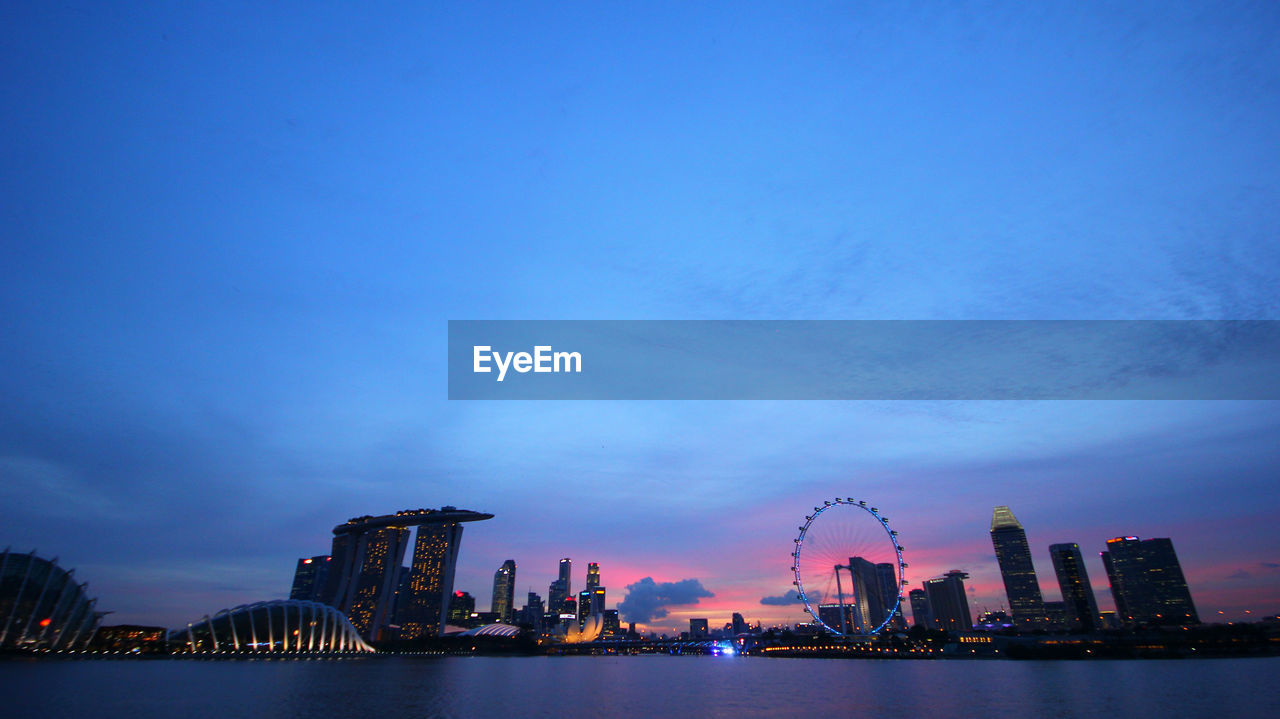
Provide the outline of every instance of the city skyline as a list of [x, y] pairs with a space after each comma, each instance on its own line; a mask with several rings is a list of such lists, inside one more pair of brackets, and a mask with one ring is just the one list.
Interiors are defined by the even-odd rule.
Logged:
[[[298, 559], [326, 552], [332, 526], [355, 513], [452, 504], [495, 514], [466, 533], [453, 586], [489, 609], [494, 573], [509, 558], [519, 565], [513, 596], [547, 592], [562, 556], [580, 562], [569, 596], [578, 598], [586, 562], [599, 562], [610, 602], [671, 631], [695, 617], [800, 620], [786, 561], [797, 525], [821, 497], [873, 499], [902, 535], [910, 587], [961, 569], [973, 613], [1008, 605], [988, 528], [993, 505], [1016, 508], [1045, 601], [1058, 599], [1049, 545], [1076, 542], [1102, 611], [1112, 609], [1099, 554], [1113, 537], [1172, 538], [1200, 619], [1240, 620], [1280, 610], [1280, 532], [1271, 514], [1280, 503], [1280, 404], [1275, 401], [448, 401], [449, 320], [1280, 320], [1280, 92], [1279, 7], [1273, 3], [953, 6], [878, 3], [505, 6], [127, 6], [76, 1], [14, 4], [2, 48], [0, 228], [7, 250], [0, 272], [0, 510], [7, 519], [0, 545], [60, 558], [120, 622], [175, 625], [207, 612], [287, 595]], [[1168, 352], [1212, 371], [1214, 348], [1186, 341]]]
[[[1037, 592], [1040, 610], [1019, 622], [1017, 613], [1011, 609], [1012, 603], [1005, 601], [995, 605], [970, 606], [972, 587], [960, 595], [963, 601], [953, 596], [963, 589], [970, 576], [967, 571], [955, 568], [909, 582], [902, 589], [902, 601], [898, 611], [904, 622], [901, 627], [922, 623], [917, 612], [925, 611], [925, 626], [937, 628], [942, 620], [951, 629], [974, 622], [979, 614], [991, 611], [1003, 611], [1009, 614], [1014, 625], [1025, 631], [1052, 628], [1045, 607], [1052, 604], [1061, 605], [1064, 613], [1057, 626], [1088, 630], [1101, 628], [1101, 612], [1115, 613], [1118, 622], [1128, 625], [1135, 620], [1133, 612], [1125, 613], [1115, 603], [1116, 590], [1108, 585], [1105, 602], [1116, 609], [1099, 609], [1097, 590], [1092, 588], [1085, 562], [1078, 543], [1054, 543], [1047, 550], [1052, 568], [1051, 580], [1060, 587], [1059, 600], [1039, 599], [1053, 594]], [[846, 611], [862, 613], [847, 615], [848, 631], [858, 631], [877, 624], [885, 619], [888, 608], [880, 597], [896, 586], [891, 565], [873, 565], [858, 557], [850, 557], [850, 566], [838, 568], [850, 572], [850, 589], [846, 596]], [[514, 601], [517, 592], [516, 560], [507, 559], [493, 576], [494, 593], [490, 595], [491, 615], [496, 615], [496, 621], [507, 623], [523, 622], [522, 613]], [[1155, 589], [1171, 599], [1149, 599], [1145, 601], [1166, 601], [1178, 603], [1191, 600], [1180, 599], [1177, 592], [1187, 592], [1187, 584], [1168, 538], [1147, 539], [1142, 545], [1159, 547], [1154, 552], [1158, 560], [1146, 559], [1147, 563], [1158, 562], [1157, 574], [1172, 572], [1177, 576], [1156, 583], [1165, 586], [1173, 586], [1173, 595], [1166, 589]], [[587, 613], [606, 609], [605, 588], [600, 581], [600, 562], [589, 562], [583, 572], [587, 588], [577, 593], [576, 606], [577, 621], [582, 622]], [[687, 617], [692, 620], [700, 615], [723, 613], [723, 609], [692, 601], [670, 601], [664, 605], [670, 613], [658, 623], [642, 621], [638, 623], [644, 630], [656, 632], [675, 632], [680, 624], [670, 617]], [[1015, 531], [1010, 551], [1020, 553], [1030, 548], [1024, 528], [1006, 504], [994, 508], [992, 512], [991, 531], [994, 541], [996, 530]], [[298, 558], [289, 599], [307, 599], [307, 592], [299, 593], [299, 587], [310, 585], [328, 557], [318, 556]], [[556, 577], [549, 585], [549, 596], [553, 596], [562, 581], [572, 588], [572, 557], [561, 557], [556, 564]], [[794, 617], [792, 613], [779, 614], [766, 610], [753, 613], [747, 609], [753, 622], [764, 625], [787, 626]], [[874, 596], [869, 597], [869, 605], [854, 599], [854, 585], [873, 585]], [[1001, 575], [1002, 587], [1006, 601], [1011, 590], [998, 554], [992, 557]], [[1122, 547], [1139, 540], [1136, 536], [1108, 538], [1104, 544], [1110, 550], [1120, 542]], [[506, 597], [502, 608], [492, 600], [501, 584]], [[839, 621], [839, 612], [835, 611], [835, 605], [822, 604], [831, 614], [823, 620]], [[941, 598], [944, 616], [941, 621], [931, 605]], [[1025, 560], [1018, 557], [1013, 565], [1015, 571], [1025, 573]], [[1100, 556], [1108, 578], [1114, 576], [1116, 571]], [[528, 599], [542, 604], [541, 596], [530, 587]], [[807, 613], [801, 612], [795, 624], [808, 623], [812, 620]], [[429, 513], [437, 510], [417, 510], [375, 519], [386, 519], [403, 514]], [[1193, 624], [1199, 622], [1193, 606], [1187, 616]], [[1013, 587], [1019, 587], [1031, 580], [1021, 575]], [[543, 605], [548, 612], [557, 613], [552, 602]], [[628, 595], [614, 601], [616, 605], [628, 602]], [[625, 613], [620, 616], [623, 622], [635, 621]], [[742, 617], [742, 610], [730, 611], [730, 616]], [[1086, 623], [1080, 619], [1080, 611], [1090, 618]], [[954, 618], [968, 614], [969, 622]], [[1226, 621], [1225, 615], [1207, 621]], [[1138, 615], [1138, 623], [1152, 620]], [[457, 561], [455, 542], [452, 561]], [[371, 518], [365, 517], [348, 522], [353, 523]], [[1128, 596], [1136, 596], [1134, 590], [1130, 588]], [[646, 589], [643, 580], [636, 585]], [[815, 610], [821, 601], [814, 599]], [[693, 600], [701, 599], [699, 595], [691, 595]], [[1239, 618], [1249, 620], [1249, 614]], [[454, 593], [451, 586], [445, 590]], [[760, 605], [770, 605], [763, 600]], [[1033, 580], [1038, 584], [1038, 576]]]

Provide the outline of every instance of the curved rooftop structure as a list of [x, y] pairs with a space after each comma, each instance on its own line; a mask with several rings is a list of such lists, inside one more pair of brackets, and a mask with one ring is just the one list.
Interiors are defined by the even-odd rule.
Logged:
[[301, 600], [272, 600], [225, 609], [168, 632], [170, 641], [185, 643], [185, 651], [192, 652], [240, 653], [288, 653], [321, 654], [374, 652], [373, 648], [362, 639], [346, 617], [333, 607], [316, 602]]
[[485, 636], [508, 637], [514, 637], [520, 634], [521, 630], [518, 626], [496, 623], [473, 628], [462, 633], [460, 636]]
[[390, 527], [404, 527], [443, 523], [477, 521], [491, 519], [493, 514], [458, 509], [452, 506], [445, 506], [438, 509], [422, 508], [414, 510], [403, 510], [390, 515], [355, 517], [333, 528], [334, 535], [359, 534], [375, 529]]
[[27, 554], [14, 554], [7, 548], [0, 557], [0, 648], [67, 650], [83, 648], [93, 636], [102, 615], [94, 610], [97, 600], [86, 595], [87, 583], [76, 584], [73, 578], [74, 570], [68, 571], [56, 566], [57, 559], [47, 560], [36, 556], [34, 551]]

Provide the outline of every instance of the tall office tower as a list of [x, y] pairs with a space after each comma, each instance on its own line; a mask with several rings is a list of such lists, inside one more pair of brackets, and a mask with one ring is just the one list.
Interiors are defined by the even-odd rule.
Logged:
[[990, 534], [1016, 628], [1033, 629], [1042, 625], [1044, 621], [1043, 599], [1035, 572], [1031, 554], [1024, 529], [1007, 506], [996, 506], [993, 511]]
[[731, 621], [732, 625], [731, 630], [734, 635], [742, 634], [747, 631], [747, 625], [745, 620], [740, 613], [734, 612]]
[[970, 612], [963, 580], [968, 578], [968, 574], [959, 570], [951, 570], [941, 578], [924, 581], [924, 587], [932, 614], [938, 628], [949, 631], [967, 631], [972, 629], [972, 616]]
[[1198, 616], [1171, 540], [1167, 538], [1141, 539], [1135, 536], [1107, 539], [1107, 550], [1102, 555], [1119, 617], [1127, 625], [1138, 625], [1151, 623], [1163, 625], [1187, 625], [1199, 623]]
[[448, 623], [460, 627], [468, 626], [471, 614], [475, 611], [475, 601], [473, 596], [464, 591], [454, 591], [448, 609]]
[[897, 565], [893, 563], [878, 563], [876, 568], [880, 581], [882, 598], [887, 612], [890, 607], [894, 608], [893, 616], [887, 627], [891, 629], [903, 630], [907, 628], [899, 598], [901, 594], [901, 585], [897, 573]]
[[559, 561], [558, 578], [550, 584], [548, 598], [548, 610], [558, 614], [564, 612], [564, 602], [571, 597], [571, 569], [572, 563], [570, 558], [563, 558]]
[[313, 557], [299, 559], [296, 567], [295, 574], [289, 597], [292, 600], [318, 601], [327, 582], [331, 558], [325, 554]]
[[418, 526], [408, 581], [409, 591], [400, 616], [400, 637], [405, 639], [438, 636], [447, 622], [454, 584], [455, 568], [459, 552], [463, 526], [458, 522], [445, 522], [438, 524]]
[[[821, 622], [831, 629], [839, 632], [852, 633], [856, 631], [856, 606], [849, 603], [842, 605], [838, 603], [820, 604], [818, 608], [818, 617]], [[843, 613], [841, 610], [843, 605]]]
[[[395, 593], [399, 584], [401, 563], [406, 552], [410, 528], [490, 519], [493, 515], [446, 506], [439, 509], [404, 510], [391, 515], [357, 517], [335, 527], [329, 575], [319, 600], [337, 608], [345, 614], [362, 637], [368, 640], [380, 639], [393, 620]], [[446, 573], [451, 576], [456, 550], [447, 559]]]
[[588, 564], [586, 583], [586, 589], [593, 589], [600, 585], [600, 572], [598, 563], [592, 562]]
[[520, 613], [520, 623], [528, 625], [536, 631], [541, 631], [543, 627], [545, 608], [541, 597], [537, 593], [530, 591], [527, 595], [526, 603]]
[[495, 573], [494, 577], [491, 607], [491, 613], [497, 615], [499, 623], [511, 624], [513, 618], [514, 596], [514, 589], [516, 574], [516, 564], [514, 560], [508, 558]]
[[1064, 603], [1068, 624], [1074, 628], [1084, 632], [1092, 632], [1096, 627], [1099, 614], [1095, 598], [1079, 546], [1074, 543], [1062, 543], [1049, 546], [1050, 554]]
[[619, 611], [615, 609], [604, 610], [602, 624], [602, 636], [617, 636], [620, 632], [620, 622]]
[[696, 638], [705, 637], [709, 635], [709, 628], [708, 619], [704, 618], [691, 618], [689, 634], [691, 639]]
[[567, 597], [563, 580], [557, 579], [552, 581], [549, 587], [547, 605], [548, 611], [558, 614], [562, 611], [564, 602]]
[[856, 609], [854, 614], [856, 631], [868, 632], [879, 626], [885, 620], [886, 608], [882, 595], [882, 584], [880, 575], [875, 564], [861, 557], [851, 557], [849, 567], [852, 580], [851, 586], [853, 603]]
[[908, 594], [911, 606], [912, 617], [913, 625], [933, 629], [937, 626], [932, 615], [926, 592], [922, 589], [912, 589]]
[[598, 586], [590, 589], [585, 589], [579, 592], [577, 604], [577, 618], [580, 623], [585, 622], [587, 617], [593, 614], [603, 613], [605, 607], [606, 589]]

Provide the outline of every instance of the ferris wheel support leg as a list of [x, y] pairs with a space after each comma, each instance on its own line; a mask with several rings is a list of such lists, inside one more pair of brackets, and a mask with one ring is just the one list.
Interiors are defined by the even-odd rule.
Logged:
[[845, 567], [836, 564], [835, 571], [838, 596], [838, 610], [840, 614], [840, 623], [842, 635], [847, 635], [847, 631], [844, 607], [844, 600], [840, 576], [840, 570]]

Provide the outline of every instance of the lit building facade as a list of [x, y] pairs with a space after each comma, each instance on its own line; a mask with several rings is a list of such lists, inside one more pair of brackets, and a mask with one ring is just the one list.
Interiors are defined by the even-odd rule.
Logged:
[[565, 601], [571, 597], [571, 577], [572, 563], [571, 559], [566, 557], [559, 560], [558, 578], [551, 583], [548, 594], [548, 612], [558, 615], [565, 610]]
[[408, 581], [408, 596], [399, 617], [400, 637], [405, 639], [438, 636], [448, 620], [450, 602], [453, 596], [455, 568], [459, 552], [463, 527], [458, 521], [418, 527]]
[[[439, 633], [440, 617], [447, 616], [447, 603], [461, 535], [460, 523], [490, 519], [493, 515], [446, 506], [439, 509], [404, 510], [391, 515], [357, 517], [335, 527], [330, 566], [320, 600], [344, 613], [362, 637], [368, 640], [390, 638], [388, 630], [396, 618], [396, 595], [402, 580], [401, 564], [407, 550], [411, 528], [417, 527], [421, 539], [410, 572], [407, 601], [401, 601], [400, 619], [413, 621], [413, 634], [400, 634], [411, 638]], [[438, 599], [431, 596], [439, 591]]]
[[603, 611], [602, 636], [609, 637], [619, 636], [621, 633], [619, 611], [615, 609], [609, 609]]
[[1045, 622], [1043, 599], [1036, 575], [1031, 553], [1024, 529], [1007, 506], [996, 506], [993, 511], [990, 533], [1015, 626], [1019, 628], [1035, 629]]
[[475, 611], [475, 598], [465, 591], [456, 591], [452, 594], [448, 610], [448, 624], [460, 627], [470, 626], [471, 616]]
[[886, 614], [891, 607], [894, 611], [886, 628], [904, 631], [907, 627], [902, 611], [901, 596], [901, 584], [898, 574], [897, 565], [893, 563], [877, 563], [876, 569], [880, 582], [881, 596], [885, 606]]
[[924, 589], [912, 589], [908, 594], [911, 607], [913, 625], [933, 629], [937, 628], [936, 622], [934, 621], [927, 594]]
[[1199, 623], [1199, 619], [1171, 540], [1167, 538], [1141, 539], [1135, 536], [1107, 539], [1107, 550], [1102, 555], [1120, 621], [1127, 625], [1157, 624], [1162, 625], [1190, 625]]
[[315, 601], [319, 600], [327, 583], [331, 557], [326, 555], [321, 555], [312, 557], [299, 559], [295, 571], [295, 575], [291, 588], [289, 598], [296, 600]]
[[1099, 613], [1094, 594], [1079, 546], [1075, 543], [1050, 544], [1049, 550], [1062, 597], [1066, 614], [1066, 623], [1069, 627], [1085, 632], [1091, 632], [1097, 628]]
[[497, 616], [500, 623], [511, 624], [513, 619], [514, 603], [514, 591], [517, 565], [513, 559], [507, 559], [495, 573], [494, 577], [491, 607], [491, 612]]
[[925, 581], [924, 586], [931, 612], [937, 628], [948, 631], [969, 631], [974, 627], [963, 580], [968, 578], [968, 574], [959, 570], [951, 570], [942, 577]]
[[399, 584], [400, 564], [406, 550], [410, 532], [406, 527], [382, 527], [360, 536], [357, 548], [361, 561], [359, 571], [348, 585], [348, 590], [340, 607], [360, 634], [371, 639], [381, 639], [384, 630], [392, 622], [395, 594]]
[[856, 631], [856, 609], [853, 603], [842, 604], [838, 603], [831, 603], [818, 605], [818, 619], [833, 631], [844, 633], [852, 633]]
[[886, 607], [884, 602], [881, 577], [876, 565], [861, 557], [850, 557], [849, 571], [852, 578], [852, 602], [855, 608], [854, 614], [855, 624], [847, 630], [866, 634], [878, 626], [886, 619]]

